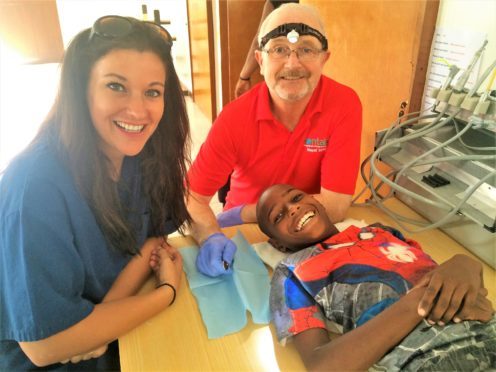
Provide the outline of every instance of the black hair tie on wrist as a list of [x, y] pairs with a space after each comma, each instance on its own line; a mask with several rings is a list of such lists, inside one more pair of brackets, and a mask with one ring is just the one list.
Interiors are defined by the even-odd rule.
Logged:
[[171, 301], [169, 305], [167, 306], [171, 306], [174, 302], [176, 297], [176, 290], [173, 285], [170, 284], [166, 282], [165, 282], [156, 286], [156, 289], [161, 288], [159, 287], [167, 286], [171, 288], [173, 292], [173, 296]]
[[239, 79], [243, 81], [250, 81], [250, 77], [246, 78], [244, 78], [240, 76], [239, 75]]

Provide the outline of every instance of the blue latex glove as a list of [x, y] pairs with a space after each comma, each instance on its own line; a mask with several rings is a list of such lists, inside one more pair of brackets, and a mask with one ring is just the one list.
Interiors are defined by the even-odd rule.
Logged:
[[201, 246], [196, 261], [197, 270], [208, 276], [213, 277], [226, 274], [232, 274], [232, 265], [235, 252], [237, 248], [235, 244], [222, 233], [214, 233], [207, 238]]
[[238, 225], [243, 224], [243, 222], [241, 218], [241, 212], [244, 206], [244, 204], [241, 205], [233, 208], [232, 208], [226, 211], [222, 212], [217, 215], [217, 221], [219, 224], [221, 228]]

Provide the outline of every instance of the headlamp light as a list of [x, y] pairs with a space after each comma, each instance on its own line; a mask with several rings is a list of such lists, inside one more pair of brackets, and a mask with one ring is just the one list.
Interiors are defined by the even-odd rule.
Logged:
[[287, 36], [288, 41], [293, 44], [297, 42], [299, 38], [299, 33], [297, 32], [294, 29], [288, 33]]

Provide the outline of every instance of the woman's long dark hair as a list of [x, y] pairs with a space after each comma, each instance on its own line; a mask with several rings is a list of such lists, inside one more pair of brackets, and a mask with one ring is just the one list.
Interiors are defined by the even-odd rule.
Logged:
[[185, 199], [186, 187], [185, 176], [189, 162], [189, 147], [190, 143], [189, 124], [183, 95], [170, 53], [170, 49], [162, 35], [144, 22], [133, 20], [133, 31], [126, 36], [109, 40], [96, 35], [90, 39], [90, 29], [84, 30], [74, 38], [67, 50], [62, 65], [59, 89], [56, 100], [35, 141], [47, 135], [54, 136], [61, 156], [66, 161], [72, 172], [77, 186], [90, 205], [106, 239], [111, 246], [120, 251], [132, 254], [139, 253], [136, 238], [136, 233], [126, 219], [126, 206], [121, 205], [116, 182], [111, 179], [111, 163], [99, 147], [99, 137], [92, 123], [87, 101], [87, 90], [91, 71], [96, 62], [112, 50], [127, 49], [152, 52], [159, 56], [166, 69], [166, 80], [164, 96], [164, 113], [155, 131], [140, 154], [143, 193], [150, 200], [152, 232], [157, 236], [166, 234], [166, 220], [171, 219], [173, 223], [181, 232], [185, 222], [190, 224], [191, 220], [186, 208]]

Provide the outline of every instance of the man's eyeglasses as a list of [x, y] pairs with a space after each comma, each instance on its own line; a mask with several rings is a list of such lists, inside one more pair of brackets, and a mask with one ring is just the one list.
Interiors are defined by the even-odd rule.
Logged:
[[172, 38], [168, 31], [160, 25], [149, 21], [142, 21], [129, 17], [125, 17], [114, 15], [108, 15], [100, 18], [96, 20], [91, 30], [89, 40], [92, 40], [96, 35], [105, 39], [116, 39], [124, 37], [132, 33], [137, 25], [140, 24], [150, 27], [161, 35], [166, 43], [169, 47], [169, 50], [172, 46]]
[[286, 59], [294, 52], [300, 61], [312, 61], [316, 59], [324, 50], [305, 46], [300, 47], [292, 49], [287, 46], [277, 46], [270, 48], [266, 49], [262, 49], [262, 51], [267, 53], [269, 57], [273, 60], [281, 60]]

